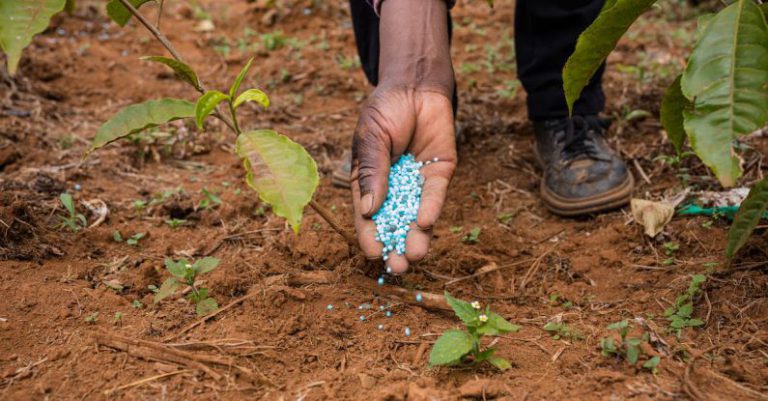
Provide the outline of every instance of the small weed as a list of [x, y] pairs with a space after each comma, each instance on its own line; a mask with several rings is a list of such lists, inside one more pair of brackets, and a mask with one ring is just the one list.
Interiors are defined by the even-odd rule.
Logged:
[[343, 70], [347, 70], [358, 69], [360, 66], [360, 59], [356, 56], [351, 57], [347, 57], [343, 54], [338, 54], [336, 58], [337, 63]]
[[139, 212], [145, 209], [147, 205], [147, 202], [143, 200], [134, 200], [132, 204], [133, 209], [138, 212]]
[[137, 299], [138, 300], [134, 300], [131, 304], [132, 307], [136, 309], [142, 309], [144, 306], [142, 302]]
[[174, 219], [165, 220], [165, 223], [173, 230], [174, 230], [186, 224], [187, 220], [172, 218]]
[[515, 80], [507, 80], [503, 89], [499, 89], [496, 93], [500, 96], [507, 99], [513, 99], [516, 95], [519, 89], [520, 85], [519, 81]]
[[670, 256], [672, 255], [678, 251], [680, 247], [678, 243], [672, 242], [667, 242], [663, 244], [663, 247], [666, 255]]
[[59, 216], [61, 221], [60, 228], [67, 228], [76, 233], [87, 225], [87, 221], [84, 215], [77, 212], [75, 206], [73, 197], [67, 193], [62, 193], [59, 198], [61, 203], [68, 213], [66, 216]]
[[273, 51], [282, 49], [286, 44], [287, 40], [282, 31], [276, 31], [274, 32], [268, 33], [260, 35], [260, 39], [265, 50], [269, 51]]
[[[603, 338], [600, 342], [601, 354], [606, 357], [614, 357], [626, 360], [630, 365], [635, 366], [640, 359], [644, 355], [641, 345], [650, 341], [650, 334], [646, 332], [639, 337], [628, 337], [631, 326], [630, 321], [625, 319], [619, 322], [611, 324], [606, 329], [613, 330], [617, 331], [621, 340], [617, 343], [615, 338], [611, 337]], [[649, 370], [655, 374], [657, 371], [657, 367], [660, 362], [660, 357], [648, 355], [642, 367]]]
[[561, 322], [548, 322], [542, 329], [546, 331], [553, 335], [553, 339], [557, 340], [562, 338], [572, 340], [581, 340], [585, 337], [578, 331], [572, 328], [566, 324]]
[[442, 365], [449, 366], [458, 365], [464, 363], [470, 363], [474, 364], [486, 361], [502, 371], [511, 368], [510, 363], [505, 359], [494, 355], [496, 348], [492, 347], [480, 351], [481, 346], [480, 341], [483, 336], [495, 337], [511, 332], [519, 331], [520, 327], [509, 322], [499, 315], [493, 312], [487, 306], [483, 312], [479, 301], [471, 303], [454, 298], [447, 291], [444, 295], [447, 302], [453, 309], [456, 315], [463, 323], [466, 329], [450, 329], [445, 331], [435, 343], [430, 353], [429, 360], [430, 366]]
[[479, 237], [481, 233], [481, 229], [478, 227], [474, 227], [476, 228], [471, 229], [469, 233], [463, 237], [462, 236], [462, 241], [465, 243], [474, 244], [479, 242]]
[[204, 288], [197, 288], [195, 284], [197, 276], [208, 273], [216, 268], [219, 263], [218, 259], [211, 257], [205, 257], [191, 264], [185, 259], [180, 259], [178, 262], [171, 259], [165, 259], [165, 266], [167, 271], [173, 276], [164, 281], [160, 288], [155, 292], [154, 303], [158, 303], [163, 299], [174, 294], [180, 288], [186, 284], [191, 290], [186, 297], [196, 305], [196, 312], [200, 317], [212, 313], [218, 309], [218, 305], [215, 299], [208, 295], [210, 289]]
[[113, 323], [116, 324], [121, 324], [122, 322], [123, 313], [121, 312], [116, 312], [113, 318]]
[[145, 237], [146, 233], [137, 233], [132, 236], [126, 240], [126, 244], [130, 245], [131, 246], [138, 246], [140, 240]]
[[516, 215], [516, 213], [512, 212], [504, 212], [497, 215], [497, 218], [502, 224], [507, 225]]
[[123, 240], [123, 238], [119, 230], [114, 230], [112, 234], [113, 236], [113, 240], [116, 242], [122, 242]]
[[199, 191], [205, 198], [201, 199], [197, 206], [197, 209], [204, 210], [210, 208], [214, 208], [221, 205], [223, 203], [219, 196], [213, 192], [208, 190], [207, 188], [203, 188]]
[[702, 275], [693, 275], [690, 285], [686, 292], [677, 297], [674, 304], [665, 310], [664, 316], [668, 318], [670, 322], [670, 331], [674, 333], [679, 338], [684, 328], [689, 327], [698, 327], [705, 323], [700, 319], [691, 317], [693, 313], [693, 299], [701, 293], [700, 285], [706, 281], [706, 276]]
[[85, 322], [90, 324], [94, 324], [97, 322], [98, 318], [99, 312], [95, 312], [85, 317], [84, 320]]
[[463, 231], [463, 227], [461, 226], [451, 226], [449, 229], [450, 232], [454, 234], [459, 234]]

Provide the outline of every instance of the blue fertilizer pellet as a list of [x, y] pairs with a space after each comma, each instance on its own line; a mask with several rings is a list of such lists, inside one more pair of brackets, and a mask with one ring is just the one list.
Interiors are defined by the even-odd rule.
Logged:
[[80, 184], [76, 184], [75, 183], [74, 188], [76, 191], [80, 191], [82, 188]]
[[390, 311], [386, 311], [385, 315], [387, 316], [385, 317], [390, 317], [392, 316], [392, 312]]
[[366, 317], [362, 315], [361, 314], [360, 319], [361, 321], [365, 321], [366, 319]]
[[415, 298], [417, 302], [421, 302], [423, 301], [423, 297], [421, 293], [417, 293]]
[[379, 324], [378, 327], [379, 330], [383, 330], [384, 329], [384, 325], [383, 324]]
[[[382, 252], [383, 260], [387, 260], [391, 252], [395, 252], [399, 255], [404, 255], [406, 246], [406, 237], [409, 230], [409, 225], [416, 220], [420, 203], [424, 179], [419, 170], [425, 163], [416, 161], [414, 156], [410, 154], [405, 154], [391, 167], [389, 175], [389, 188], [386, 199], [379, 210], [373, 217], [377, 229], [376, 238], [383, 246]], [[392, 273], [390, 268], [387, 273]]]
[[379, 286], [383, 286], [385, 284], [385, 280], [384, 277], [379, 277], [378, 280], [378, 284]]
[[404, 331], [404, 333], [406, 337], [410, 337], [411, 333], [411, 331], [409, 327], [406, 327]]
[[334, 306], [332, 304], [328, 304], [327, 306], [327, 310], [329, 311], [333, 310]]

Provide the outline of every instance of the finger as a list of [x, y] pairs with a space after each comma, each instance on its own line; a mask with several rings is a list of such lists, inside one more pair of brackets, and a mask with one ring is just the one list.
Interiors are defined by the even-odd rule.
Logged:
[[411, 224], [411, 229], [408, 233], [406, 240], [406, 257], [408, 261], [413, 262], [419, 261], [425, 257], [428, 251], [432, 235], [431, 230], [423, 230], [415, 224]]
[[359, 182], [360, 196], [360, 206], [357, 210], [361, 216], [370, 217], [378, 210], [385, 199], [387, 194], [388, 182], [391, 154], [391, 141], [388, 135], [377, 128], [376, 124], [368, 123], [366, 118], [362, 118], [353, 137], [353, 167], [351, 180]]
[[394, 250], [388, 255], [388, 259], [386, 263], [387, 266], [393, 275], [398, 275], [402, 274], [406, 272], [408, 268], [408, 261], [404, 255], [398, 255]]
[[429, 230], [436, 222], [441, 214], [451, 177], [453, 173], [453, 164], [449, 162], [438, 161], [425, 166], [422, 170], [425, 180], [422, 190], [422, 194], [420, 206], [417, 218], [417, 225], [423, 230]]
[[356, 231], [360, 247], [367, 259], [377, 259], [381, 258], [383, 245], [375, 239], [376, 233], [376, 225], [372, 220], [365, 217], [360, 212], [360, 189], [356, 180], [351, 183], [353, 196], [353, 207], [355, 211], [354, 218]]

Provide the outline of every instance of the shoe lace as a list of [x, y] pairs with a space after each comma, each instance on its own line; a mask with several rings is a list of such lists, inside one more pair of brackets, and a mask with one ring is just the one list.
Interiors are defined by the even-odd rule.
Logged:
[[604, 159], [602, 153], [598, 147], [596, 141], [597, 137], [602, 135], [603, 131], [607, 128], [607, 122], [602, 121], [595, 116], [573, 116], [572, 118], [562, 120], [557, 130], [562, 133], [555, 139], [563, 145], [562, 152], [564, 160], [570, 161], [577, 160], [584, 157], [596, 160], [600, 160]]

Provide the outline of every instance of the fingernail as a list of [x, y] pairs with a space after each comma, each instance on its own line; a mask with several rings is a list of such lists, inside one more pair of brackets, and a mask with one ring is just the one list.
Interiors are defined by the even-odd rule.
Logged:
[[361, 205], [362, 209], [364, 215], [369, 215], [372, 213], [373, 209], [373, 202], [374, 198], [372, 193], [368, 193], [363, 196], [361, 201]]

